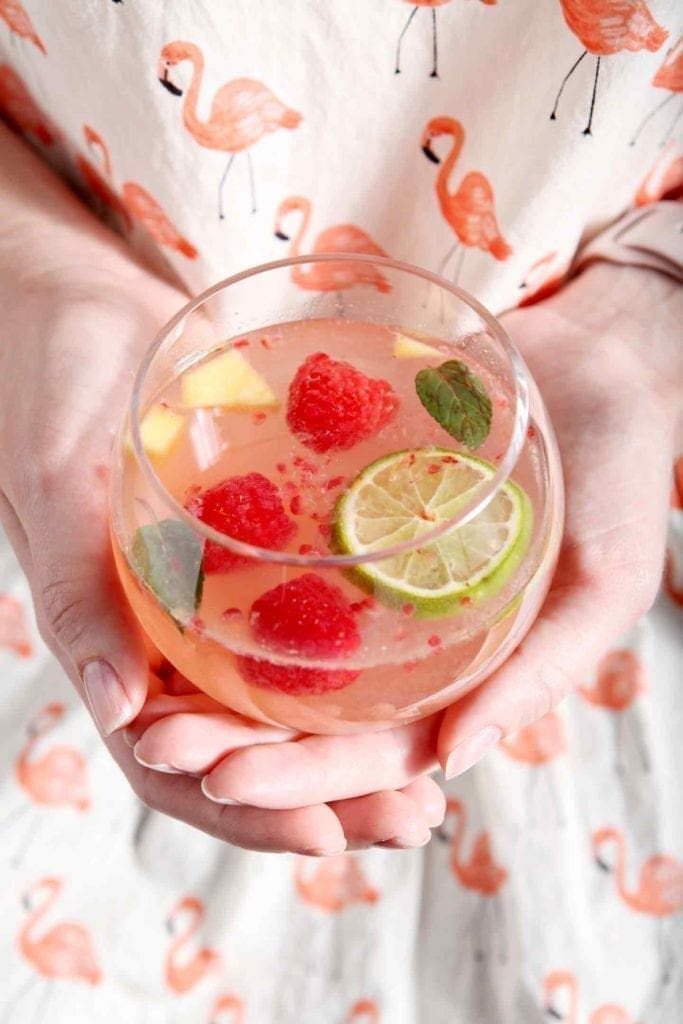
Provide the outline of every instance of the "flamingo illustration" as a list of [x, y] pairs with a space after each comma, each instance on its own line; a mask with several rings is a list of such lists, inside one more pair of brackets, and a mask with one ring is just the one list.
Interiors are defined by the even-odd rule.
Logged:
[[[652, 80], [652, 86], [666, 90], [670, 93], [644, 117], [629, 144], [634, 145], [646, 124], [678, 94], [683, 93], [683, 35], [668, 51], [664, 61], [655, 74]], [[667, 132], [661, 141], [662, 145], [666, 142], [673, 132], [678, 121], [683, 111], [683, 104], [681, 104], [677, 113]]]
[[669, 528], [669, 539], [664, 575], [664, 583], [666, 591], [674, 602], [683, 606], [683, 455], [676, 460], [674, 467], [674, 485], [672, 489]]
[[33, 650], [24, 608], [20, 601], [9, 595], [0, 595], [0, 650], [8, 650], [21, 658], [28, 658], [32, 656]]
[[553, 251], [536, 261], [529, 269], [519, 287], [524, 290], [524, 295], [518, 304], [519, 308], [526, 307], [546, 299], [558, 291], [566, 278], [567, 268], [567, 260]]
[[[554, 971], [547, 975], [543, 983], [543, 996], [545, 1012], [551, 1017], [567, 1024], [578, 1024], [578, 983], [575, 975], [567, 971]], [[633, 1019], [629, 1013], [621, 1007], [615, 1004], [605, 1004], [592, 1012], [586, 1024], [633, 1024]], [[553, 1001], [554, 995], [564, 989], [568, 991], [566, 998], [566, 1012], [559, 1012]]]
[[[301, 288], [323, 291], [340, 291], [358, 284], [370, 285], [385, 293], [390, 291], [391, 287], [385, 276], [370, 264], [334, 261], [309, 266], [306, 270], [301, 266], [294, 266], [291, 271], [292, 280]], [[324, 230], [318, 235], [311, 250], [305, 252], [320, 253], [362, 254], [383, 257], [387, 255], [366, 232], [352, 224], [340, 224]], [[282, 222], [291, 212], [298, 211], [301, 215], [300, 225], [290, 245], [289, 256], [300, 255], [303, 238], [307, 231], [311, 214], [311, 204], [305, 197], [293, 196], [283, 201], [279, 206], [276, 217], [275, 236], [282, 241], [290, 241], [290, 236], [283, 230]]]
[[675, 141], [671, 140], [642, 180], [634, 197], [634, 205], [643, 206], [663, 199], [672, 200], [683, 200], [683, 152]]
[[298, 894], [308, 904], [329, 912], [338, 912], [355, 903], [376, 903], [380, 897], [380, 893], [368, 883], [362, 870], [356, 859], [347, 854], [325, 858], [324, 862], [311, 864], [308, 858], [297, 858], [295, 870], [295, 883]]
[[[636, 888], [631, 890], [626, 889], [626, 851], [623, 833], [615, 828], [604, 828], [595, 832], [592, 837], [593, 851], [596, 863], [600, 869], [608, 873], [614, 871], [617, 891], [621, 900], [635, 912], [655, 918], [660, 924], [658, 935], [663, 986], [670, 981], [672, 954], [670, 945], [665, 936], [663, 926], [666, 918], [671, 918], [683, 910], [683, 863], [666, 854], [655, 854], [642, 863]], [[616, 847], [616, 857], [613, 868], [604, 856], [604, 849], [609, 845]]]
[[625, 842], [623, 834], [616, 828], [604, 828], [593, 833], [593, 849], [597, 865], [606, 872], [610, 872], [612, 868], [602, 855], [605, 845], [610, 844], [616, 847], [615, 878], [618, 893], [623, 902], [637, 912], [656, 917], [667, 917], [683, 910], [683, 864], [670, 856], [662, 854], [652, 856], [641, 865], [638, 886], [633, 890], [626, 890], [625, 873]]
[[499, 747], [503, 752], [513, 759], [531, 766], [532, 770], [529, 775], [528, 790], [526, 803], [530, 808], [534, 807], [534, 796], [537, 782], [542, 776], [546, 781], [551, 801], [554, 806], [558, 825], [564, 825], [559, 796], [555, 789], [553, 777], [550, 771], [540, 772], [541, 768], [548, 765], [567, 751], [567, 743], [564, 726], [561, 718], [554, 712], [550, 712], [542, 718], [500, 741]]
[[374, 1000], [366, 999], [360, 999], [352, 1006], [346, 1019], [346, 1024], [379, 1024], [380, 1020], [380, 1014], [378, 1006]]
[[[450, 844], [450, 870], [462, 887], [477, 893], [484, 901], [483, 908], [477, 907], [472, 934], [479, 933], [474, 950], [475, 960], [484, 960], [484, 932], [489, 906], [493, 907], [498, 919], [496, 923], [500, 945], [499, 958], [503, 963], [507, 958], [504, 930], [502, 919], [502, 907], [498, 901], [499, 894], [507, 878], [507, 871], [494, 860], [491, 850], [491, 842], [488, 832], [482, 831], [475, 838], [469, 860], [460, 859], [466, 828], [466, 809], [458, 799], [448, 799], [444, 823], [436, 832], [439, 839]], [[451, 822], [454, 822], [454, 832], [450, 832]]]
[[[78, 161], [79, 169], [92, 191], [107, 207], [120, 215], [127, 229], [131, 226], [131, 217], [138, 221], [159, 244], [178, 252], [190, 259], [196, 259], [197, 249], [179, 233], [156, 200], [141, 186], [132, 182], [123, 183], [120, 199], [109, 184], [89, 162], [81, 157]], [[83, 125], [83, 133], [87, 144], [100, 152], [104, 171], [107, 179], [112, 180], [112, 171], [109, 150], [102, 138], [91, 126]]]
[[[419, 8], [431, 9], [432, 35], [432, 46], [433, 62], [430, 77], [438, 78], [437, 13], [435, 9], [452, 1], [450, 0], [403, 0], [413, 7], [401, 32], [398, 39], [396, 52], [395, 75], [400, 73], [400, 66], [401, 48], [404, 37]], [[484, 4], [490, 6], [496, 4], [498, 0], [479, 0]]]
[[243, 1024], [245, 1019], [244, 1014], [244, 1003], [237, 995], [230, 994], [221, 996], [215, 1002], [210, 1013], [207, 1024]]
[[[442, 163], [432, 148], [433, 140], [444, 135], [450, 136], [453, 141], [451, 149], [437, 176], [436, 191], [441, 213], [455, 233], [457, 240], [440, 264], [439, 273], [443, 273], [452, 256], [459, 246], [474, 247], [489, 252], [496, 260], [503, 261], [511, 255], [512, 250], [500, 233], [495, 215], [493, 190], [487, 178], [479, 172], [468, 172], [456, 192], [449, 192], [448, 182], [464, 143], [465, 133], [462, 124], [451, 117], [439, 116], [430, 120], [426, 127], [421, 140], [422, 151], [428, 159], [437, 164]], [[458, 279], [465, 251], [462, 247], [460, 261], [454, 280]]]
[[6, 22], [11, 34], [32, 42], [45, 56], [47, 52], [44, 44], [37, 33], [27, 12], [19, 0], [0, 0], [0, 19]]
[[55, 140], [54, 132], [45, 116], [36, 103], [23, 81], [14, 69], [6, 64], [0, 64], [0, 113], [4, 115], [10, 127], [18, 131], [32, 136], [46, 146], [52, 145]]
[[[631, 708], [638, 696], [646, 692], [646, 686], [644, 668], [638, 656], [633, 650], [626, 648], [611, 651], [601, 659], [597, 667], [595, 681], [592, 687], [579, 686], [578, 691], [584, 699], [593, 705], [618, 714], [619, 731], [618, 748], [623, 747], [624, 738], [622, 734], [626, 727], [628, 719], [624, 712]], [[649, 771], [649, 761], [641, 737], [634, 734], [643, 768]], [[624, 767], [620, 758], [617, 763], [617, 771], [623, 775]]]
[[[177, 995], [186, 993], [202, 981], [208, 973], [217, 968], [220, 958], [218, 952], [210, 948], [202, 947], [189, 959], [184, 955], [188, 942], [201, 928], [205, 914], [204, 906], [200, 900], [192, 896], [184, 896], [173, 908], [166, 921], [166, 929], [174, 937], [166, 956], [165, 967], [165, 977], [167, 986]], [[178, 921], [184, 917], [190, 918], [183, 930]]]
[[590, 135], [595, 104], [601, 58], [624, 51], [635, 52], [642, 50], [657, 51], [668, 38], [668, 32], [655, 21], [644, 0], [560, 0], [565, 21], [569, 28], [585, 48], [562, 80], [550, 118], [555, 121], [560, 98], [568, 81], [588, 52], [597, 57], [588, 121], [582, 134]]
[[4, 1007], [5, 1019], [10, 1020], [12, 1012], [27, 993], [42, 979], [47, 983], [43, 997], [42, 1007], [43, 1011], [52, 992], [52, 982], [60, 980], [79, 981], [95, 987], [101, 981], [102, 975], [89, 931], [81, 924], [69, 921], [60, 922], [38, 936], [34, 935], [37, 924], [44, 918], [58, 898], [64, 886], [63, 880], [53, 877], [44, 877], [33, 883], [22, 897], [22, 903], [28, 914], [17, 938], [18, 950], [36, 973], [24, 982]]
[[90, 807], [87, 782], [87, 763], [82, 754], [72, 747], [64, 745], [52, 747], [40, 757], [33, 757], [34, 748], [41, 738], [54, 729], [63, 718], [65, 713], [64, 705], [56, 702], [47, 705], [28, 723], [28, 739], [16, 761], [15, 776], [19, 784], [33, 802], [40, 805], [56, 807], [71, 806], [82, 812]]
[[183, 123], [199, 145], [231, 154], [218, 186], [218, 202], [219, 218], [224, 219], [222, 194], [226, 179], [237, 153], [246, 151], [249, 171], [252, 202], [252, 212], [256, 212], [253, 173], [249, 149], [265, 134], [282, 128], [295, 129], [301, 122], [301, 114], [286, 106], [263, 84], [253, 79], [241, 78], [226, 83], [215, 93], [208, 120], [202, 122], [197, 115], [197, 105], [204, 69], [204, 59], [199, 47], [189, 42], [176, 41], [163, 46], [158, 66], [158, 80], [172, 95], [182, 96], [183, 92], [169, 77], [169, 69], [185, 61], [190, 61], [193, 68], [192, 78], [183, 107]]

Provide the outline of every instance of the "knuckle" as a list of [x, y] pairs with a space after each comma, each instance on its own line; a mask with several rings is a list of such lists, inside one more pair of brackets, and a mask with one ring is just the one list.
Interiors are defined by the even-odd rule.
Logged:
[[44, 585], [40, 593], [47, 626], [56, 640], [67, 648], [78, 645], [87, 631], [87, 621], [89, 600], [73, 580], [58, 578]]

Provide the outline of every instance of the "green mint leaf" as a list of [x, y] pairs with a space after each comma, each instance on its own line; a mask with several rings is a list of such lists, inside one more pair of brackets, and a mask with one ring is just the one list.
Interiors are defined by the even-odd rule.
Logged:
[[464, 363], [458, 360], [450, 360], [437, 367], [424, 368], [417, 373], [415, 380], [416, 392], [422, 404], [430, 415], [453, 437], [471, 449], [476, 449], [487, 437], [490, 429], [492, 414], [491, 402], [482, 382]]
[[169, 519], [139, 527], [134, 536], [132, 547], [133, 567], [143, 581], [156, 596], [161, 605], [181, 628], [193, 614], [201, 601], [204, 576], [202, 563], [203, 555], [203, 544], [192, 530], [184, 522]]

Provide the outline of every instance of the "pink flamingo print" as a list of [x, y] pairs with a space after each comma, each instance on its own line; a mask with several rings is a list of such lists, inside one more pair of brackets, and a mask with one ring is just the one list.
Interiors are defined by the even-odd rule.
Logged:
[[[91, 164], [80, 157], [79, 168], [92, 190], [105, 205], [121, 216], [127, 228], [131, 226], [131, 216], [144, 226], [153, 239], [161, 245], [171, 249], [190, 259], [194, 259], [198, 256], [196, 248], [178, 232], [156, 200], [141, 186], [132, 182], [125, 182], [122, 187], [120, 199], [107, 182]], [[87, 144], [100, 152], [104, 170], [108, 180], [113, 178], [109, 150], [102, 138], [91, 126], [83, 125], [83, 133]]]
[[673, 139], [667, 145], [643, 179], [634, 197], [634, 205], [639, 206], [644, 206], [662, 199], [683, 201], [683, 153]]
[[560, 98], [568, 81], [588, 52], [596, 56], [597, 60], [588, 121], [583, 133], [590, 136], [596, 97], [601, 58], [625, 51], [636, 52], [644, 49], [653, 52], [659, 49], [668, 37], [668, 32], [655, 21], [644, 0], [560, 0], [565, 22], [585, 48], [562, 81], [550, 117], [555, 121]]
[[[497, 919], [492, 929], [498, 932], [500, 962], [506, 962], [505, 931], [499, 894], [507, 879], [507, 871], [494, 860], [491, 850], [491, 840], [488, 832], [481, 831], [474, 840], [469, 860], [461, 856], [466, 831], [467, 819], [466, 809], [460, 800], [449, 798], [443, 826], [437, 830], [436, 835], [441, 841], [450, 843], [450, 870], [462, 887], [476, 893], [483, 901], [483, 907], [477, 906], [471, 934], [475, 937], [474, 957], [478, 962], [485, 958], [484, 928], [492, 928], [487, 923], [488, 909], [492, 906]], [[451, 833], [452, 822], [455, 828]]]
[[[15, 779], [31, 802], [19, 806], [9, 813], [2, 823], [5, 833], [9, 825], [19, 820], [35, 805], [43, 807], [72, 807], [81, 812], [89, 810], [90, 802], [87, 781], [87, 762], [83, 755], [72, 747], [64, 745], [53, 746], [40, 756], [35, 756], [35, 746], [64, 718], [65, 708], [61, 703], [53, 702], [46, 706], [30, 720], [27, 729], [28, 738], [15, 763]], [[21, 862], [35, 830], [41, 822], [37, 821], [25, 837], [22, 846], [11, 859], [15, 867]]]
[[[652, 84], [655, 88], [667, 90], [669, 94], [644, 117], [629, 144], [634, 145], [646, 124], [678, 94], [683, 93], [683, 35], [668, 51], [664, 61], [653, 77]], [[661, 141], [661, 145], [664, 145], [671, 135], [683, 111], [683, 104], [681, 104], [677, 113], [667, 132]]]
[[19, 0], [0, 0], [0, 19], [4, 20], [13, 36], [22, 38], [32, 43], [46, 56], [47, 51], [44, 44], [37, 33], [27, 12]]
[[376, 1001], [369, 999], [360, 999], [352, 1006], [346, 1019], [346, 1024], [380, 1024], [380, 1013]]
[[298, 894], [303, 901], [310, 905], [331, 913], [337, 913], [349, 906], [358, 903], [376, 903], [380, 897], [380, 893], [368, 883], [362, 870], [356, 859], [347, 854], [325, 858], [321, 863], [311, 864], [308, 858], [299, 858], [296, 863], [295, 872], [295, 883]]
[[[323, 291], [338, 291], [360, 284], [370, 285], [385, 293], [390, 291], [390, 285], [383, 274], [369, 263], [331, 262], [312, 265], [305, 270], [303, 266], [293, 266], [291, 273], [292, 280], [301, 288]], [[340, 224], [324, 230], [317, 236], [312, 248], [305, 252], [320, 253], [362, 254], [386, 258], [386, 253], [366, 232], [352, 224]], [[282, 221], [296, 210], [301, 214], [300, 223], [289, 250], [290, 257], [300, 255], [302, 243], [310, 222], [311, 204], [305, 197], [293, 196], [283, 201], [279, 206], [276, 217], [275, 236], [282, 241], [290, 241], [290, 236], [283, 230]]]
[[299, 112], [285, 106], [264, 84], [252, 79], [241, 78], [228, 82], [219, 89], [214, 96], [208, 120], [202, 122], [197, 115], [197, 103], [200, 92], [204, 69], [204, 60], [201, 50], [192, 43], [176, 41], [163, 46], [157, 70], [159, 81], [173, 95], [182, 96], [183, 92], [169, 77], [169, 69], [189, 60], [193, 69], [191, 81], [183, 107], [183, 123], [199, 145], [231, 154], [218, 186], [218, 202], [219, 218], [224, 219], [222, 194], [226, 179], [237, 153], [246, 151], [251, 189], [252, 212], [256, 211], [253, 172], [249, 150], [263, 135], [283, 128], [296, 129], [302, 120]]
[[[553, 971], [545, 977], [543, 984], [543, 991], [544, 1011], [551, 1017], [566, 1024], [578, 1024], [578, 982], [575, 975], [567, 971]], [[586, 1024], [634, 1024], [633, 1019], [629, 1013], [621, 1007], [615, 1004], [605, 1004], [592, 1012]], [[560, 1012], [554, 1004], [553, 997], [562, 990], [567, 990], [568, 994], [565, 998], [566, 1002], [566, 1012]]]
[[[619, 829], [607, 827], [594, 832], [592, 839], [593, 852], [597, 866], [607, 873], [614, 872], [618, 895], [624, 904], [636, 912], [659, 920], [660, 925], [658, 933], [663, 986], [670, 981], [672, 956], [670, 946], [665, 937], [663, 927], [664, 919], [671, 918], [683, 910], [683, 863], [666, 854], [655, 854], [642, 863], [636, 888], [627, 890], [626, 875], [626, 846], [623, 834]], [[605, 859], [604, 852], [607, 845], [616, 848], [616, 858], [613, 866]]]
[[207, 1024], [244, 1024], [244, 1004], [241, 998], [232, 994], [220, 996], [215, 1002], [211, 1010]]
[[0, 68], [0, 113], [4, 115], [10, 127], [19, 132], [32, 136], [46, 146], [52, 145], [55, 140], [55, 134], [45, 115], [38, 106], [23, 81], [14, 69], [5, 63]]
[[[608, 710], [618, 715], [617, 721], [619, 733], [617, 743], [618, 751], [623, 750], [624, 740], [623, 734], [628, 720], [625, 714], [633, 705], [637, 698], [647, 691], [644, 667], [635, 651], [625, 648], [611, 651], [602, 658], [597, 667], [595, 680], [592, 686], [579, 686], [578, 691], [585, 700], [594, 706]], [[643, 769], [649, 771], [649, 761], [641, 736], [633, 733]], [[625, 769], [619, 752], [616, 768], [619, 774], [624, 774]]]
[[548, 298], [557, 292], [565, 280], [567, 272], [567, 260], [553, 251], [536, 261], [529, 269], [519, 287], [524, 290], [524, 295], [518, 304], [519, 308], [530, 306]]
[[[487, 178], [479, 172], [470, 172], [466, 174], [457, 190], [450, 193], [448, 185], [452, 171], [459, 157], [465, 138], [464, 128], [460, 122], [450, 117], [438, 116], [429, 121], [422, 136], [421, 145], [424, 154], [432, 163], [440, 164], [441, 160], [432, 149], [432, 142], [443, 135], [453, 138], [451, 149], [437, 176], [436, 191], [441, 213], [455, 234], [457, 240], [439, 265], [439, 273], [443, 273], [452, 256], [460, 246], [481, 249], [491, 254], [496, 260], [503, 261], [511, 255], [512, 250], [500, 233], [495, 215], [493, 190]], [[461, 248], [460, 262], [454, 277], [457, 282], [466, 248]]]
[[[52, 982], [60, 980], [78, 981], [95, 987], [101, 981], [102, 975], [89, 931], [80, 922], [62, 921], [36, 937], [35, 931], [58, 898], [64, 887], [64, 881], [54, 877], [44, 877], [33, 883], [22, 897], [22, 903], [28, 915], [17, 937], [19, 951], [39, 977], [31, 976], [13, 996], [8, 1004], [4, 1007], [6, 1019], [11, 1019], [11, 1012], [34, 985], [42, 979], [47, 982], [41, 1004], [42, 1016], [52, 992]], [[38, 1020], [38, 1014], [33, 1019]]]
[[[220, 960], [218, 952], [210, 948], [202, 947], [188, 960], [185, 947], [201, 928], [205, 915], [204, 906], [200, 900], [192, 896], [184, 896], [172, 909], [166, 921], [166, 929], [173, 937], [165, 959], [165, 977], [167, 985], [176, 996], [188, 992], [203, 980], [207, 974], [218, 967]], [[188, 922], [183, 929], [179, 922], [184, 918], [189, 918]]]
[[544, 778], [550, 799], [555, 812], [557, 826], [563, 826], [564, 822], [560, 798], [556, 790], [552, 772], [546, 767], [566, 752], [568, 747], [563, 721], [556, 712], [550, 712], [542, 718], [500, 741], [499, 748], [512, 759], [530, 766], [526, 803], [529, 809], [530, 825], [534, 822], [537, 782]]
[[8, 650], [20, 658], [29, 658], [34, 654], [24, 608], [20, 601], [9, 595], [0, 595], [0, 650]]
[[[419, 9], [423, 8], [431, 10], [432, 32], [432, 48], [433, 62], [430, 77], [438, 79], [438, 54], [437, 31], [437, 13], [436, 8], [451, 2], [451, 0], [403, 0], [413, 7], [401, 32], [398, 39], [396, 53], [395, 74], [401, 73], [400, 65], [401, 49], [403, 39]], [[496, 4], [498, 0], [479, 0], [484, 4], [490, 6]]]
[[39, 740], [53, 730], [64, 717], [65, 709], [63, 703], [53, 702], [44, 707], [29, 723], [27, 730], [28, 738], [15, 764], [15, 776], [20, 786], [34, 803], [45, 806], [58, 807], [71, 806], [80, 811], [86, 811], [90, 806], [90, 801], [87, 780], [87, 764], [83, 755], [73, 747], [64, 745], [53, 746], [39, 757], [34, 757], [34, 750]]

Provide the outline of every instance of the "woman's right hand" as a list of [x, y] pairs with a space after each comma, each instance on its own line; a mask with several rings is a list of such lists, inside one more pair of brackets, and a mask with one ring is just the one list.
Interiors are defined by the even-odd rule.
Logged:
[[[41, 634], [89, 707], [108, 747], [142, 802], [238, 846], [261, 850], [323, 853], [390, 840], [395, 845], [421, 845], [444, 815], [444, 800], [435, 782], [423, 776], [399, 789], [331, 803], [306, 801], [309, 806], [275, 812], [246, 806], [221, 806], [203, 797], [198, 778], [153, 771], [138, 762], [120, 730], [137, 718], [148, 692], [149, 664], [142, 637], [120, 587], [111, 555], [107, 510], [107, 478], [113, 438], [127, 404], [137, 364], [158, 329], [188, 298], [134, 262], [123, 243], [100, 225], [53, 174], [0, 126], [0, 507], [0, 518], [30, 584]], [[233, 717], [234, 744], [244, 746], [293, 738], [292, 734]]]

